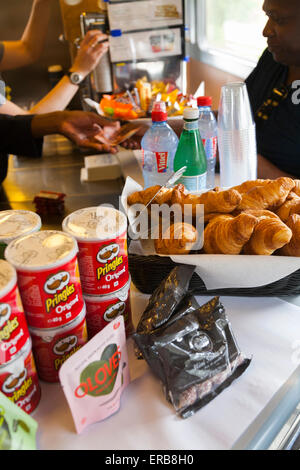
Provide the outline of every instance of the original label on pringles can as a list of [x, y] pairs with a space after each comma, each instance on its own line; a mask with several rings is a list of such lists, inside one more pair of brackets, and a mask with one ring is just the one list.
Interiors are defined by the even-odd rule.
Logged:
[[29, 337], [29, 333], [26, 319], [17, 286], [16, 284], [15, 286], [9, 294], [0, 300], [0, 364], [8, 362], [24, 347]]
[[39, 402], [41, 393], [36, 369], [31, 347], [30, 337], [23, 349], [17, 354], [15, 358], [8, 363], [0, 366], [0, 391], [6, 395], [12, 402], [29, 414], [33, 412]]
[[29, 337], [29, 333], [25, 316], [17, 285], [17, 276], [14, 267], [4, 260], [0, 260], [0, 365], [9, 362], [25, 345]]
[[78, 258], [82, 289], [85, 294], [92, 295], [108, 294], [119, 290], [126, 285], [129, 279], [127, 243], [127, 220], [125, 215], [113, 208], [102, 206], [84, 209], [77, 211], [66, 218], [63, 223], [63, 229], [77, 239], [79, 251]]
[[72, 355], [86, 343], [88, 339], [86, 323], [85, 318], [86, 312], [85, 307], [76, 319], [61, 327], [52, 329], [36, 329], [30, 328], [30, 332], [33, 344], [33, 348], [38, 374], [41, 379], [48, 382], [59, 382], [58, 372], [63, 363]]
[[117, 292], [109, 295], [91, 296], [84, 296], [87, 312], [86, 319], [89, 339], [93, 337], [109, 323], [119, 316], [122, 315], [124, 319], [126, 335], [129, 336], [132, 332], [132, 320], [130, 298], [130, 279], [124, 288]]
[[36, 328], [51, 328], [66, 324], [79, 315], [84, 306], [77, 259], [77, 241], [63, 232], [53, 231], [42, 231], [17, 240], [11, 243], [4, 254], [16, 268], [20, 293], [29, 326]]

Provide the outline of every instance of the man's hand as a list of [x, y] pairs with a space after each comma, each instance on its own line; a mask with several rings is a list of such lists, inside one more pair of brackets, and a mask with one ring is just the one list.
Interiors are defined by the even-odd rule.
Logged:
[[92, 112], [74, 111], [62, 111], [45, 114], [35, 115], [32, 121], [32, 133], [34, 137], [41, 137], [45, 135], [54, 134], [58, 133], [63, 135], [68, 138], [80, 147], [92, 148], [101, 152], [106, 152], [117, 153], [117, 148], [109, 146], [109, 139], [104, 143], [99, 141], [99, 137], [96, 136], [103, 133], [107, 136], [107, 129], [111, 127], [114, 132], [118, 130], [120, 125], [119, 123], [110, 121]]

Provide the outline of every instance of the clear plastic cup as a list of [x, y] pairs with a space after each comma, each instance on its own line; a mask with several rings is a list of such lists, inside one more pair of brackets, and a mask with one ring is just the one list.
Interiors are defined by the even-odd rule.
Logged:
[[247, 90], [245, 83], [236, 82], [228, 84], [222, 87], [221, 95], [218, 114], [218, 134], [220, 169], [220, 187], [228, 187], [240, 184], [245, 181], [249, 180], [253, 180], [257, 178], [257, 158], [256, 135], [256, 130]]

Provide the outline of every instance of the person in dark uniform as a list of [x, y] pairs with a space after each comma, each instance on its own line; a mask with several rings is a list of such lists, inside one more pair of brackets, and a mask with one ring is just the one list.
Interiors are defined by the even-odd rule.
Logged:
[[256, 123], [258, 158], [258, 176], [262, 178], [276, 178], [280, 176], [292, 176], [300, 178], [300, 115], [299, 92], [300, 68], [300, 0], [264, 0], [263, 7], [268, 19], [262, 34], [267, 38], [268, 48], [264, 52], [255, 68], [246, 80], [249, 97]]

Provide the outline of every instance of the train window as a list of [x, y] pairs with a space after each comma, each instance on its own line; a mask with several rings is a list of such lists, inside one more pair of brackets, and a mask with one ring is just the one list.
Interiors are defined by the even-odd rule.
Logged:
[[194, 6], [196, 39], [195, 44], [191, 44], [191, 55], [195, 56], [198, 49], [198, 59], [216, 66], [229, 72], [236, 70], [240, 76], [246, 76], [255, 65], [259, 57], [266, 47], [266, 40], [262, 35], [262, 31], [266, 22], [266, 17], [262, 9], [263, 0], [188, 0], [190, 10], [186, 10], [188, 18], [192, 3]]

